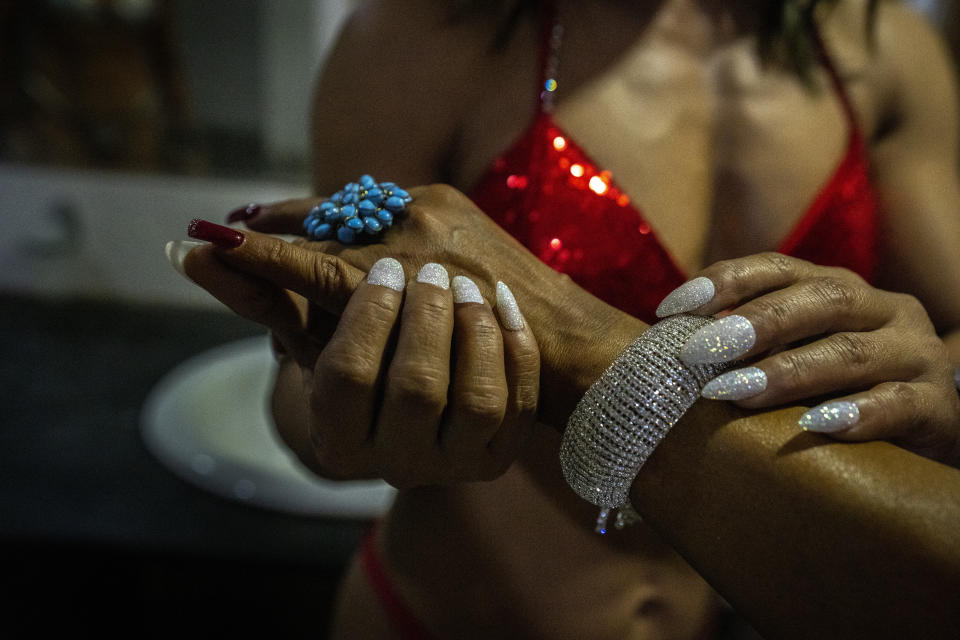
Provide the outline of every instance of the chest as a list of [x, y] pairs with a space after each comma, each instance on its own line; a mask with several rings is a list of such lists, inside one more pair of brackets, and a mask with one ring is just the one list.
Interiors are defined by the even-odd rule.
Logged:
[[[679, 265], [689, 272], [717, 259], [775, 248], [799, 221], [847, 153], [852, 127], [870, 130], [869, 87], [855, 77], [844, 78], [844, 91], [839, 93], [824, 65], [814, 65], [811, 85], [803, 84], [794, 73], [762, 64], [751, 39], [737, 40], [704, 56], [655, 31], [628, 45], [602, 70], [577, 68], [579, 42], [567, 41], [557, 75], [555, 121], [632, 200]], [[485, 120], [486, 126], [474, 136], [467, 127], [461, 171], [468, 185], [521, 134], [535, 107], [531, 87], [539, 85], [537, 68], [525, 74], [527, 87], [515, 86], [517, 73], [490, 102], [485, 112], [504, 116]], [[518, 94], [531, 97], [509, 115]], [[856, 123], [845, 109], [845, 98], [857, 115]]]

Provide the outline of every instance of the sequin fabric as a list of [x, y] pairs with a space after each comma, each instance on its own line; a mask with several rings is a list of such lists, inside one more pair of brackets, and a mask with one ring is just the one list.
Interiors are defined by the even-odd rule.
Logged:
[[[656, 322], [655, 310], [664, 297], [688, 279], [630, 197], [617, 185], [616, 177], [597, 164], [554, 120], [551, 113], [556, 93], [562, 88], [562, 78], [558, 79], [559, 51], [562, 29], [545, 27], [542, 56], [543, 80], [535, 90], [540, 108], [527, 130], [493, 164], [471, 193], [472, 200], [486, 213], [553, 269], [564, 273], [599, 298], [648, 322]], [[851, 128], [846, 153], [791, 233], [773, 250], [824, 265], [847, 267], [872, 282], [876, 268], [877, 198], [870, 181], [867, 154], [852, 105], [818, 35], [822, 62], [843, 105]]]

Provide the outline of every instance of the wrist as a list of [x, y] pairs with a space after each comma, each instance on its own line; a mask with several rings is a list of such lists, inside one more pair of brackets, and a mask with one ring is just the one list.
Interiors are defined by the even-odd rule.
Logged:
[[647, 324], [603, 302], [578, 288], [574, 296], [569, 297], [560, 308], [543, 306], [547, 317], [535, 319], [536, 334], [541, 351], [541, 387], [539, 419], [561, 431], [577, 403], [587, 390], [627, 346], [648, 328]]

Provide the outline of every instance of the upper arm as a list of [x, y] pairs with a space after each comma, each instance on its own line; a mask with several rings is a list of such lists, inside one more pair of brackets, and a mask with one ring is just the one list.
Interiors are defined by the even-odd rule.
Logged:
[[443, 2], [436, 0], [393, 1], [373, 0], [365, 4], [349, 18], [320, 76], [314, 95], [311, 125], [315, 192], [328, 194], [364, 173], [409, 186], [443, 180], [443, 162], [455, 136], [464, 103], [461, 76], [469, 73], [472, 43], [461, 34], [467, 27], [452, 22]]
[[933, 29], [920, 17], [899, 3], [881, 3], [876, 30], [875, 70], [882, 98], [885, 127], [872, 145], [871, 160], [883, 208], [883, 253], [881, 262], [882, 286], [909, 292], [921, 299], [939, 330], [960, 328], [960, 184], [958, 180], [958, 127], [960, 123], [955, 72], [945, 46]]

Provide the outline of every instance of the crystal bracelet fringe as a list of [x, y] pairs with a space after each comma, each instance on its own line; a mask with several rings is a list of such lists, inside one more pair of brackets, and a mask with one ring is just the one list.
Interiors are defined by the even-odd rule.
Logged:
[[708, 316], [676, 315], [653, 325], [622, 353], [585, 394], [570, 417], [562, 440], [560, 459], [566, 481], [579, 496], [601, 508], [596, 529], [598, 533], [605, 533], [607, 520], [612, 510], [619, 509], [616, 526], [621, 527], [625, 521], [640, 519], [629, 503], [629, 490], [640, 469], [666, 434], [698, 398], [702, 387], [710, 380], [731, 367], [730, 363], [703, 365], [687, 365], [678, 358], [681, 347], [691, 334], [714, 320]]

